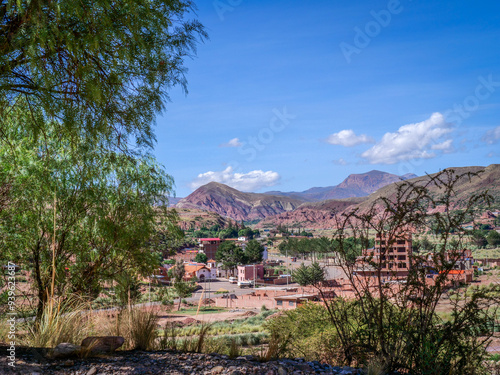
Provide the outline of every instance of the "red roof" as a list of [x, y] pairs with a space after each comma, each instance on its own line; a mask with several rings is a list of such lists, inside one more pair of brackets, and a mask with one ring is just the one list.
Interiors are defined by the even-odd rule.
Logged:
[[185, 272], [188, 273], [193, 273], [199, 270], [204, 268], [207, 269], [204, 265], [185, 265]]
[[[463, 270], [450, 270], [448, 274], [451, 275], [456, 275], [463, 274], [466, 272]], [[445, 273], [445, 271], [440, 271], [440, 273]]]
[[220, 241], [220, 238], [200, 238], [199, 241]]

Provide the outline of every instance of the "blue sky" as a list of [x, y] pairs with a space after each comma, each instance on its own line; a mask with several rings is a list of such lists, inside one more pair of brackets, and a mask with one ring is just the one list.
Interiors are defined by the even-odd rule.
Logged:
[[376, 169], [397, 174], [412, 173], [420, 175], [449, 167], [498, 163], [500, 157], [500, 3], [496, 1], [466, 2], [446, 1], [295, 1], [217, 0], [213, 1], [197, 1], [199, 19], [205, 26], [211, 39], [199, 46], [197, 58], [187, 61], [188, 96], [176, 87], [170, 93], [172, 102], [167, 104], [167, 110], [157, 119], [155, 155], [175, 179], [177, 196], [186, 196], [198, 186], [213, 180], [228, 184], [241, 190], [261, 192], [270, 190], [301, 191], [314, 186], [328, 186], [338, 184], [351, 173], [361, 173]]

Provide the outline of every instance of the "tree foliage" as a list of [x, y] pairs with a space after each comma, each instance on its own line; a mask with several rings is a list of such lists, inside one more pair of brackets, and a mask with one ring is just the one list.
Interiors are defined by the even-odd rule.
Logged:
[[207, 263], [208, 259], [207, 255], [204, 253], [199, 252], [195, 257], [195, 262], [200, 263]]
[[83, 139], [69, 139], [58, 132], [58, 125], [47, 124], [44, 137], [35, 138], [23, 125], [22, 119], [30, 115], [24, 112], [18, 113], [14, 111], [8, 128], [4, 128], [4, 136], [8, 141], [0, 144], [0, 186], [9, 186], [8, 203], [0, 212], [0, 256], [2, 264], [7, 260], [15, 261], [32, 272], [36, 292], [39, 314], [47, 300], [47, 291], [52, 291], [52, 280], [54, 275], [54, 294], [61, 295], [72, 293], [92, 297], [97, 296], [104, 282], [114, 279], [118, 273], [129, 271], [147, 276], [158, 264], [158, 258], [150, 247], [155, 240], [157, 225], [176, 218], [168, 212], [165, 192], [172, 190], [172, 179], [154, 159], [146, 155], [134, 157], [90, 145]]
[[294, 270], [292, 274], [294, 282], [297, 282], [299, 285], [304, 286], [312, 285], [315, 286], [319, 285], [321, 282], [325, 280], [325, 271], [317, 262], [313, 262], [310, 266], [305, 266], [303, 262], [296, 270]]
[[0, 5], [0, 128], [5, 128], [5, 116], [22, 98], [30, 109], [24, 123], [25, 130], [36, 136], [44, 133], [47, 124], [53, 123], [57, 130], [74, 136], [104, 139], [123, 149], [129, 137], [138, 145], [151, 145], [154, 140], [152, 126], [156, 114], [164, 108], [168, 89], [176, 85], [186, 86], [184, 60], [194, 55], [198, 41], [206, 37], [203, 26], [189, 15], [193, 10], [193, 3], [188, 0], [145, 0], [112, 2], [107, 0], [87, 1], [76, 1], [3, 0]]
[[242, 249], [233, 242], [227, 241], [223, 241], [220, 245], [216, 253], [216, 261], [222, 262], [223, 266], [226, 270], [233, 270], [239, 265], [246, 263], [247, 260], [245, 254]]
[[495, 247], [500, 245], [500, 233], [494, 230], [491, 230], [488, 234], [486, 238], [489, 245]]
[[246, 262], [251, 263], [257, 263], [262, 261], [263, 259], [263, 253], [265, 249], [264, 248], [257, 240], [250, 240], [247, 244], [244, 251]]
[[173, 279], [173, 285], [179, 299], [178, 306], [178, 310], [180, 310], [182, 299], [188, 297], [194, 291], [195, 287], [194, 282], [190, 281], [184, 281], [185, 272], [185, 268], [184, 263], [182, 259], [178, 259], [175, 264], [175, 266], [170, 269], [169, 272], [170, 277]]

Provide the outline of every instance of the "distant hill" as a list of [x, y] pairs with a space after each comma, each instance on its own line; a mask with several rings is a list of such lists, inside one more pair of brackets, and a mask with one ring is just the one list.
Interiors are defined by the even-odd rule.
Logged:
[[174, 207], [188, 209], [200, 209], [215, 212], [219, 215], [229, 217], [238, 221], [242, 220], [246, 221], [262, 219], [268, 216], [274, 215], [297, 208], [303, 201], [284, 196], [276, 196], [267, 194], [251, 193], [242, 192], [223, 184], [215, 182], [211, 182], [199, 188], [187, 197], [180, 200]]
[[262, 220], [257, 226], [259, 228], [271, 227], [280, 225], [289, 226], [299, 226], [305, 228], [311, 228], [324, 229], [334, 227], [335, 223], [335, 214], [342, 212], [349, 207], [355, 207], [368, 198], [366, 197], [355, 197], [353, 198], [347, 198], [339, 200], [331, 199], [318, 202], [308, 202], [301, 205], [294, 210], [268, 217]]
[[400, 176], [376, 170], [373, 170], [369, 172], [360, 174], [350, 174], [340, 185], [325, 187], [314, 187], [302, 192], [284, 192], [274, 191], [266, 192], [265, 194], [281, 195], [310, 202], [319, 201], [330, 199], [341, 199], [353, 197], [361, 197], [366, 196], [389, 184], [399, 181], [417, 177], [415, 174], [408, 174]]
[[[462, 178], [455, 186], [455, 194], [452, 200], [458, 210], [463, 202], [474, 194], [488, 190], [490, 194], [494, 197], [497, 205], [500, 203], [500, 164], [492, 164], [486, 167], [478, 166], [447, 168], [455, 171], [456, 174], [473, 173], [483, 172], [470, 180], [467, 178]], [[370, 207], [379, 197], [386, 197], [390, 198], [395, 196], [396, 190], [396, 185], [392, 184], [379, 189], [376, 193], [372, 194], [363, 202], [359, 206], [361, 209]], [[429, 180], [428, 176], [413, 178], [409, 180], [410, 182], [422, 184]], [[429, 189], [436, 194], [442, 193], [436, 188], [430, 185]], [[431, 178], [439, 173], [430, 174]]]
[[230, 220], [214, 212], [210, 212], [205, 210], [195, 209], [176, 208], [177, 213], [179, 214], [180, 220], [179, 224], [180, 228], [184, 230], [193, 229], [197, 230], [203, 227], [208, 228], [217, 225], [222, 228], [227, 227]]
[[168, 203], [169, 207], [171, 207], [178, 203], [182, 198], [180, 197], [168, 197]]
[[[319, 202], [305, 203], [300, 206], [295, 210], [268, 217], [259, 223], [259, 227], [283, 225], [289, 226], [296, 225], [306, 228], [326, 229], [334, 227], [335, 223], [334, 217], [335, 213], [340, 213], [346, 209], [358, 208], [361, 210], [367, 209], [373, 205], [378, 198], [385, 197], [390, 198], [395, 196], [397, 190], [398, 182], [394, 182], [379, 189], [375, 192], [366, 197], [352, 198], [337, 200], [327, 200]], [[460, 209], [463, 202], [473, 195], [486, 190], [494, 197], [497, 208], [500, 204], [500, 164], [493, 164], [487, 167], [475, 166], [467, 167], [451, 168], [458, 174], [470, 172], [475, 173], [483, 170], [484, 172], [470, 180], [466, 178], [461, 179], [456, 186], [455, 194], [452, 200], [456, 209]], [[415, 183], [424, 183], [429, 180], [428, 176], [411, 178], [409, 181]], [[437, 188], [430, 186], [431, 192], [440, 193]], [[430, 175], [434, 177], [437, 173]]]

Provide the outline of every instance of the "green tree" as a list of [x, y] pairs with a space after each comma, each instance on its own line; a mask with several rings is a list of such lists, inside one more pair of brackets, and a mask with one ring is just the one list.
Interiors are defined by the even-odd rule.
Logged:
[[182, 299], [188, 297], [193, 292], [195, 287], [194, 282], [190, 281], [184, 281], [185, 272], [185, 268], [184, 263], [182, 259], [178, 259], [174, 267], [169, 270], [169, 276], [174, 281], [173, 287], [176, 292], [179, 299], [178, 306], [178, 310], [180, 310]]
[[140, 285], [137, 277], [130, 272], [121, 272], [115, 276], [115, 285], [114, 287], [115, 297], [119, 305], [122, 307], [132, 304], [138, 300], [140, 296]]
[[222, 262], [224, 269], [233, 271], [239, 265], [246, 263], [247, 259], [242, 249], [233, 242], [227, 241], [221, 243], [216, 253], [216, 262]]
[[500, 233], [494, 230], [493, 230], [489, 232], [486, 238], [489, 245], [492, 246], [499, 246], [500, 244]]
[[18, 108], [11, 113], [11, 125], [3, 130], [3, 135], [7, 142], [0, 143], [0, 185], [9, 186], [9, 202], [0, 212], [0, 262], [10, 260], [23, 265], [33, 275], [38, 317], [40, 317], [49, 295], [64, 295], [74, 293], [92, 298], [97, 296], [104, 282], [112, 280], [121, 272], [129, 271], [135, 274], [149, 275], [158, 265], [158, 258], [149, 247], [157, 232], [158, 224], [171, 219], [167, 212], [167, 202], [165, 193], [172, 190], [172, 180], [151, 157], [138, 155], [134, 157], [90, 145], [83, 139], [70, 139], [58, 133], [58, 126], [47, 125], [44, 136], [35, 138], [20, 120], [29, 115]]
[[245, 248], [244, 253], [246, 260], [249, 263], [257, 263], [262, 261], [263, 257], [264, 247], [256, 240], [250, 240], [247, 244]]
[[132, 2], [84, 1], [61, 0], [46, 2], [23, 0], [4, 0], [0, 5], [0, 128], [5, 129], [5, 117], [22, 97], [31, 109], [23, 127], [33, 135], [43, 134], [48, 124], [53, 123], [59, 133], [70, 133], [75, 137], [104, 138], [123, 149], [130, 137], [135, 138], [135, 144], [151, 144], [154, 140], [152, 126], [156, 114], [164, 108], [164, 103], [168, 98], [166, 90], [176, 85], [186, 86], [184, 59], [194, 55], [197, 43], [207, 36], [202, 25], [190, 15], [194, 6], [190, 0], [140, 0]]
[[313, 262], [310, 266], [306, 266], [302, 263], [300, 267], [295, 270], [292, 274], [293, 280], [302, 286], [312, 285], [317, 287], [321, 282], [325, 280], [325, 271], [317, 262]]
[[471, 242], [478, 248], [484, 248], [488, 243], [486, 238], [482, 232], [477, 230], [474, 230], [472, 234]]
[[198, 263], [207, 263], [208, 259], [207, 255], [205, 253], [199, 252], [196, 256], [194, 260]]
[[229, 224], [231, 225], [227, 228], [223, 229], [218, 232], [218, 238], [222, 239], [231, 238], [235, 238], [238, 236], [238, 232], [237, 228], [233, 227], [231, 223]]
[[253, 239], [254, 235], [254, 231], [250, 228], [246, 228], [248, 227], [241, 229], [238, 232], [238, 236], [241, 237], [246, 237], [251, 240]]

